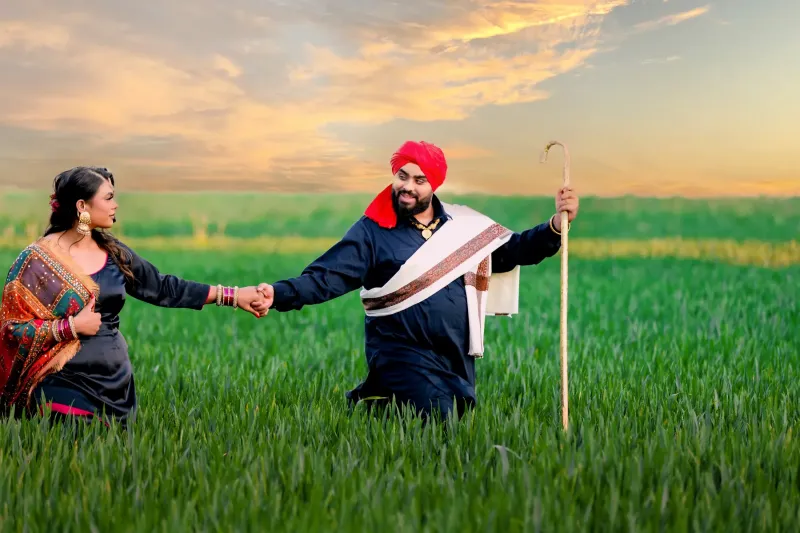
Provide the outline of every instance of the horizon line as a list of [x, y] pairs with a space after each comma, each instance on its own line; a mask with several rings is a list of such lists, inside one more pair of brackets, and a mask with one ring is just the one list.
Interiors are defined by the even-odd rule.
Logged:
[[[225, 189], [203, 188], [198, 190], [155, 189], [151, 190], [137, 189], [124, 191], [122, 195], [167, 195], [171, 196], [186, 195], [220, 194], [232, 196], [241, 195], [253, 195], [286, 197], [297, 196], [375, 196], [378, 192], [353, 191], [341, 192], [331, 191], [303, 192], [274, 191], [239, 189], [235, 190]], [[716, 194], [684, 196], [676, 194], [646, 194], [631, 192], [622, 194], [610, 195], [604, 195], [592, 194], [579, 196], [583, 199], [596, 199], [611, 200], [627, 198], [671, 200], [675, 199], [696, 201], [711, 200], [756, 200], [760, 199], [779, 200], [800, 200], [800, 194], [789, 195], [772, 193], [750, 194]], [[544, 194], [495, 193], [444, 191], [436, 194], [440, 196], [506, 198], [552, 198], [552, 195]], [[12, 193], [21, 194], [42, 194], [49, 195], [52, 191], [48, 188], [38, 188], [0, 185], [0, 194]]]

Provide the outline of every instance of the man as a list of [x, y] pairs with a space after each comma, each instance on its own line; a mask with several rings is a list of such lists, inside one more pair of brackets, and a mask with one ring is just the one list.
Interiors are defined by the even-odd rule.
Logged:
[[[311, 264], [298, 277], [259, 286], [267, 302], [253, 305], [255, 310], [266, 312], [268, 308], [283, 312], [325, 302], [360, 288], [365, 314], [366, 358], [369, 370], [366, 380], [346, 395], [351, 402], [377, 397], [413, 406], [423, 417], [434, 414], [447, 417], [453, 410], [457, 416], [476, 402], [474, 363], [483, 353], [483, 327], [485, 314], [499, 315], [516, 313], [518, 265], [534, 265], [555, 254], [560, 249], [559, 215], [525, 232], [514, 233], [468, 207], [443, 204], [434, 193], [446, 181], [447, 163], [441, 150], [430, 143], [408, 141], [390, 158], [394, 181], [379, 194], [341, 240]], [[570, 222], [576, 218], [579, 200], [570, 187], [556, 195], [556, 213], [566, 209]]]

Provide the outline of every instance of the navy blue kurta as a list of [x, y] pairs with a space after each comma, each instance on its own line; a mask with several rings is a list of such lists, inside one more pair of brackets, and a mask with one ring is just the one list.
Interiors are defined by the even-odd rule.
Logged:
[[[353, 403], [370, 396], [394, 397], [398, 403], [410, 403], [425, 416], [436, 410], [446, 416], [456, 405], [460, 414], [464, 406], [476, 403], [474, 358], [468, 354], [469, 341], [467, 304], [463, 276], [416, 305], [388, 316], [365, 318], [366, 357], [369, 371], [365, 381], [346, 395]], [[300, 276], [274, 283], [274, 310], [284, 312], [328, 301], [363, 287], [369, 289], [383, 286], [417, 250], [425, 241], [420, 232], [408, 219], [401, 219], [395, 228], [385, 229], [363, 215], [348, 231], [341, 240], [307, 267]], [[561, 238], [545, 223], [515, 235], [492, 254], [492, 269], [494, 273], [508, 272], [518, 265], [534, 265], [558, 252]], [[433, 196], [434, 218], [442, 218], [437, 230], [450, 219], [438, 198]]]
[[152, 264], [123, 244], [117, 243], [131, 255], [129, 266], [134, 276], [134, 282], [128, 281], [112, 258], [108, 256], [104, 266], [90, 277], [99, 285], [99, 294], [95, 303], [95, 311], [101, 315], [101, 325], [97, 333], [91, 336], [80, 336], [81, 348], [73, 358], [59, 371], [45, 378], [33, 393], [37, 401], [43, 393], [46, 400], [68, 405], [102, 415], [112, 416], [125, 427], [138, 406], [133, 373], [126, 340], [119, 329], [120, 317], [128, 295], [136, 299], [158, 307], [200, 310], [204, 308], [210, 289], [209, 285], [162, 273]]

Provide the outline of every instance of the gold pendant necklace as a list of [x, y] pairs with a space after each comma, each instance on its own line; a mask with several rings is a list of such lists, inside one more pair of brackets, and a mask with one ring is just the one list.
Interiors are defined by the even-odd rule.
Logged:
[[421, 236], [427, 241], [432, 235], [433, 231], [439, 223], [441, 219], [435, 219], [432, 223], [427, 226], [420, 223], [416, 220], [412, 218], [411, 221], [418, 229], [422, 230]]

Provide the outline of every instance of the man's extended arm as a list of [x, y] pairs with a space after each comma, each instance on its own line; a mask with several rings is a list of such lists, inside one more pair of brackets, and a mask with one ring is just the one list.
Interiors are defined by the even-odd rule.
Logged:
[[498, 273], [509, 272], [517, 266], [535, 265], [547, 258], [556, 254], [560, 248], [561, 242], [561, 236], [552, 230], [548, 221], [520, 233], [514, 233], [508, 242], [493, 252], [492, 257], [492, 273]]
[[273, 283], [274, 298], [271, 308], [277, 311], [299, 310], [304, 306], [322, 303], [336, 298], [361, 287], [372, 263], [373, 251], [371, 240], [365, 225], [360, 221], [351, 227], [342, 239], [307, 267], [300, 276]]

